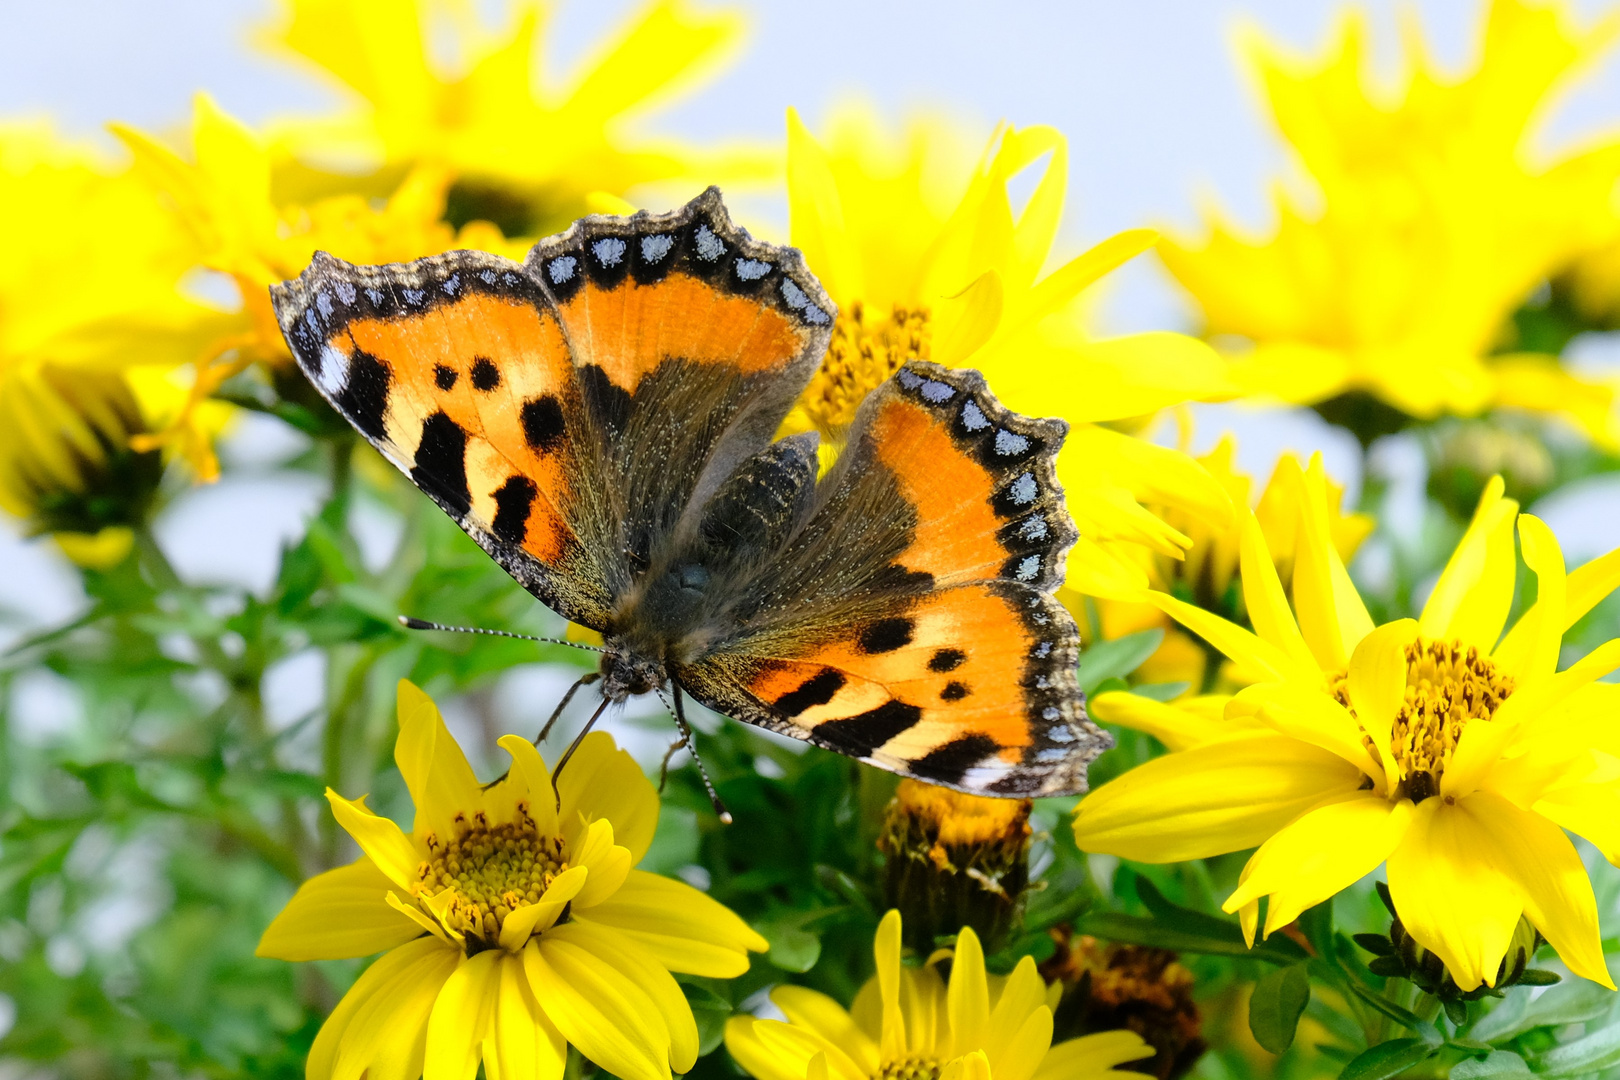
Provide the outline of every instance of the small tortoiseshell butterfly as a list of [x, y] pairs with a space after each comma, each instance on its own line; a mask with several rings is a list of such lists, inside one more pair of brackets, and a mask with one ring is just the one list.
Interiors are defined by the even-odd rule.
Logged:
[[982, 795], [1029, 796], [1083, 792], [1088, 762], [1112, 741], [1088, 720], [1076, 677], [1078, 634], [1072, 617], [1053, 597], [1076, 534], [1052, 465], [1067, 425], [1015, 415], [990, 396], [979, 373], [912, 361], [865, 399], [836, 465], [818, 482], [815, 434], [772, 439], [827, 350], [835, 309], [797, 251], [757, 242], [731, 222], [716, 188], [669, 215], [593, 216], [536, 245], [522, 265], [482, 252], [458, 251], [402, 265], [354, 266], [320, 253], [298, 280], [271, 289], [280, 324], [300, 365], [325, 397], [523, 586], [562, 616], [604, 634], [600, 684], [606, 702], [672, 686], [717, 711], [908, 776]]

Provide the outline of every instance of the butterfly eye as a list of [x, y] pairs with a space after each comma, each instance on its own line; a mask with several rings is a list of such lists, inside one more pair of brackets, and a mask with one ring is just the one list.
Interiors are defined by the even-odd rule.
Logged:
[[685, 589], [696, 590], [701, 590], [707, 585], [710, 579], [710, 573], [706, 568], [700, 565], [688, 565], [679, 569], [677, 576], [680, 586]]

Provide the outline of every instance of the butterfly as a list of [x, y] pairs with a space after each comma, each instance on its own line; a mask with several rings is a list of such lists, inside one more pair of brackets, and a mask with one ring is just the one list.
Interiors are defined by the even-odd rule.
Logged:
[[277, 319], [299, 365], [325, 398], [527, 590], [560, 615], [604, 635], [599, 681], [604, 705], [670, 687], [682, 727], [681, 691], [719, 712], [910, 777], [982, 795], [1020, 797], [1085, 791], [1087, 763], [1112, 741], [1088, 719], [1076, 677], [1079, 637], [1072, 616], [1053, 598], [1076, 534], [1053, 467], [1067, 424], [1017, 415], [998, 404], [977, 372], [909, 361], [862, 402], [837, 462], [819, 479], [816, 433], [774, 437], [827, 351], [836, 310], [796, 250], [758, 242], [732, 223], [716, 188], [669, 215], [591, 216], [535, 246], [522, 264], [478, 251], [455, 251], [402, 265], [356, 266], [319, 253], [298, 279], [271, 288]]

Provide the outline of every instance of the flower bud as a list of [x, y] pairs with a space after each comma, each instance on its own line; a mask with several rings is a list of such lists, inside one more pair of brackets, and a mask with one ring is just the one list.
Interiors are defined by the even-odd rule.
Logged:
[[886, 857], [885, 890], [887, 905], [901, 910], [907, 945], [928, 956], [940, 938], [955, 935], [964, 925], [974, 928], [987, 954], [997, 951], [1020, 921], [1029, 874], [1030, 801], [969, 795], [911, 780], [903, 780], [889, 805], [878, 845]]

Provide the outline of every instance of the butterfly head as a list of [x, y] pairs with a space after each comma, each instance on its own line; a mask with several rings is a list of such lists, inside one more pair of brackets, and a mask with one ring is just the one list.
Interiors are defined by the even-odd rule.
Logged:
[[621, 703], [630, 697], [663, 688], [668, 679], [663, 661], [622, 638], [609, 638], [601, 658], [599, 670], [602, 676], [602, 695], [612, 701]]

